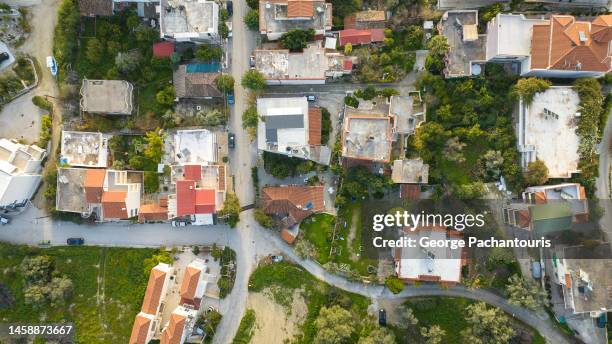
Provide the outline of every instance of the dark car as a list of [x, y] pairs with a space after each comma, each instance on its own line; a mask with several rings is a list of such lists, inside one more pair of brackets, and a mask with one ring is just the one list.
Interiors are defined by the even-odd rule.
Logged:
[[232, 16], [233, 14], [233, 5], [232, 1], [227, 1], [226, 4], [226, 8], [229, 16]]
[[228, 133], [228, 147], [233, 149], [234, 147], [235, 149], [235, 134], [231, 133]]
[[9, 59], [9, 54], [7, 52], [3, 52], [1, 53], [0, 54], [0, 63], [1, 63]]
[[380, 309], [379, 312], [379, 325], [382, 326], [386, 326], [386, 311], [384, 309]]
[[67, 240], [67, 244], [71, 246], [80, 246], [84, 244], [84, 238], [68, 238]]

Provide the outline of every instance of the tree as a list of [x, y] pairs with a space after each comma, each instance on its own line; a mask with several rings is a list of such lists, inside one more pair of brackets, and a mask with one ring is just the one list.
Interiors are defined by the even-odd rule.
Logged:
[[418, 319], [414, 314], [413, 310], [409, 307], [405, 307], [402, 312], [401, 315], [401, 319], [400, 326], [404, 328], [405, 328], [418, 325]]
[[509, 279], [509, 283], [506, 287], [506, 291], [508, 294], [509, 303], [516, 305], [520, 305], [530, 309], [535, 310], [544, 305], [546, 298], [546, 292], [540, 288], [537, 284], [532, 281], [526, 280], [517, 274], [513, 274]]
[[355, 97], [351, 96], [345, 96], [344, 101], [344, 103], [348, 106], [355, 108], [356, 108], [359, 106], [359, 102]]
[[445, 336], [446, 332], [437, 325], [432, 326], [428, 328], [424, 327], [421, 328], [421, 334], [424, 338], [425, 340], [425, 344], [438, 344], [442, 343], [443, 337]]
[[227, 217], [227, 221], [230, 227], [234, 228], [239, 221], [239, 215], [241, 210], [239, 200], [237, 196], [233, 193], [228, 192], [224, 203], [219, 215]]
[[176, 96], [175, 88], [171, 85], [167, 85], [156, 94], [156, 100], [158, 104], [163, 106], [166, 107], [170, 107], [174, 104], [174, 100]]
[[539, 78], [531, 77], [529, 78], [525, 78], [519, 79], [514, 87], [513, 91], [520, 96], [527, 105], [531, 104], [533, 100], [536, 93], [543, 92], [551, 86], [551, 82], [547, 80]]
[[548, 169], [544, 162], [540, 160], [536, 160], [529, 163], [527, 167], [527, 171], [525, 173], [524, 178], [527, 185], [541, 185], [546, 183], [548, 179]]
[[494, 150], [489, 150], [484, 154], [483, 159], [485, 164], [485, 168], [488, 175], [495, 179], [499, 177], [501, 173], [504, 160], [501, 152]]
[[248, 29], [254, 31], [258, 31], [259, 29], [259, 11], [257, 10], [252, 9], [247, 12], [247, 13], [244, 18], [244, 22]]
[[264, 75], [258, 71], [253, 69], [246, 72], [243, 76], [241, 81], [241, 85], [246, 88], [252, 90], [256, 91], [263, 90], [267, 87], [266, 81]]
[[234, 89], [234, 79], [231, 75], [223, 74], [218, 77], [215, 82], [217, 87], [221, 92], [228, 93], [233, 93]]
[[489, 251], [487, 261], [488, 265], [492, 268], [496, 266], [503, 265], [508, 265], [514, 261], [514, 256], [511, 249], [507, 248], [498, 247], [494, 247]]
[[87, 45], [85, 55], [86, 53], [86, 58], [93, 64], [98, 64], [101, 60], [103, 56], [104, 52], [104, 47], [101, 43], [97, 38], [92, 38], [88, 41]]
[[450, 48], [447, 40], [445, 36], [441, 35], [436, 35], [430, 39], [427, 45], [430, 54], [432, 54], [440, 56], [444, 55], [448, 52]]
[[283, 48], [288, 49], [293, 52], [299, 52], [306, 48], [308, 42], [313, 40], [315, 35], [315, 29], [300, 30], [302, 29], [291, 29], [286, 33], [281, 36], [280, 43]]
[[315, 344], [333, 344], [342, 343], [349, 339], [353, 332], [353, 318], [349, 311], [337, 305], [330, 307], [322, 307], [319, 312], [319, 314], [315, 321], [316, 334], [314, 340]]
[[484, 302], [479, 302], [467, 306], [467, 315], [466, 319], [470, 326], [464, 330], [461, 334], [465, 343], [482, 344], [507, 344], [514, 335], [515, 331], [510, 324], [510, 320], [506, 314], [498, 308], [494, 307], [489, 308]]
[[137, 69], [139, 62], [139, 60], [136, 54], [132, 54], [124, 52], [118, 52], [115, 58], [115, 65], [121, 73], [128, 73]]
[[257, 112], [257, 108], [253, 105], [248, 107], [245, 111], [242, 116], [242, 125], [244, 129], [257, 127], [259, 119], [259, 116]]
[[69, 278], [65, 276], [55, 277], [50, 281], [52, 282], [48, 286], [48, 296], [50, 301], [55, 304], [60, 304], [64, 302], [70, 298], [72, 294], [74, 288], [73, 283]]
[[143, 271], [144, 275], [148, 278], [150, 273], [152, 269], [160, 263], [163, 263], [171, 265], [173, 263], [173, 259], [169, 251], [163, 250], [158, 250], [154, 255], [149, 258], [144, 259], [143, 264]]
[[371, 100], [378, 96], [378, 93], [375, 87], [371, 85], [370, 85], [365, 88], [356, 90], [354, 94], [357, 97], [366, 100]]
[[22, 260], [20, 267], [21, 274], [25, 278], [28, 283], [36, 283], [40, 281], [46, 281], [50, 280], [52, 271], [54, 270], [54, 262], [52, 258], [43, 254], [42, 256], [27, 257]]
[[388, 276], [385, 280], [385, 284], [390, 291], [394, 294], [398, 294], [399, 293], [404, 289], [404, 284], [398, 277], [391, 275], [393, 276]]
[[347, 43], [344, 47], [344, 54], [346, 55], [350, 55], [352, 53], [353, 49], [353, 47], [351, 43]]
[[195, 56], [198, 60], [205, 61], [216, 61], [220, 60], [222, 55], [222, 51], [220, 47], [204, 44], [197, 47], [195, 52]]
[[149, 159], [156, 163], [160, 163], [163, 156], [164, 148], [163, 135], [158, 134], [159, 130], [159, 129], [152, 131], [146, 132], [144, 139], [146, 143], [146, 147], [144, 151], [144, 156]]
[[246, 1], [248, 5], [251, 9], [258, 9], [259, 7], [259, 0], [246, 0]]
[[144, 189], [145, 193], [150, 194], [157, 193], [159, 190], [159, 176], [157, 172], [158, 171], [144, 171]]
[[396, 339], [394, 335], [391, 331], [384, 327], [378, 327], [371, 331], [368, 335], [364, 337], [360, 337], [358, 344], [396, 344]]
[[458, 137], [455, 136], [447, 140], [444, 151], [445, 157], [449, 160], [460, 164], [465, 162], [465, 158], [462, 152], [464, 148], [467, 144], [460, 141]]

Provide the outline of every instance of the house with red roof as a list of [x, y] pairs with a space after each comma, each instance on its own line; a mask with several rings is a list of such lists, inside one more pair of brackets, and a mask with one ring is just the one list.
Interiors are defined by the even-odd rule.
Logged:
[[141, 203], [143, 177], [143, 172], [103, 169], [65, 167], [58, 169], [56, 207], [57, 211], [78, 213], [85, 217], [94, 215], [98, 222], [110, 221], [127, 220], [138, 216]]
[[521, 14], [504, 14], [500, 13], [487, 24], [486, 50], [486, 60], [503, 61], [515, 60], [521, 62], [520, 75], [527, 76], [572, 78], [587, 77], [598, 77], [612, 71], [612, 51], [610, 44], [612, 40], [612, 15], [600, 15], [591, 21], [579, 20], [570, 15], [553, 15], [548, 19], [536, 19], [528, 18]]
[[135, 319], [129, 342], [129, 344], [146, 344], [154, 337], [159, 328], [159, 324], [161, 320], [160, 310], [163, 308], [166, 295], [172, 281], [173, 268], [167, 264], [160, 263], [151, 270], [141, 309]]
[[225, 165], [206, 165], [194, 163], [172, 166], [171, 180], [175, 187], [175, 193], [168, 196], [168, 219], [180, 218], [188, 220], [194, 225], [210, 225], [215, 223], [215, 215], [222, 207], [225, 200], [226, 188], [226, 174]]
[[171, 57], [174, 52], [175, 47], [174, 42], [168, 41], [164, 41], [160, 42], [154, 43], [152, 47], [153, 51], [153, 56], [158, 58]]
[[375, 28], [369, 29], [346, 29], [339, 31], [339, 45], [344, 46], [349, 43], [354, 46], [359, 45], [375, 43], [383, 42], [385, 37], [384, 33], [384, 29]]

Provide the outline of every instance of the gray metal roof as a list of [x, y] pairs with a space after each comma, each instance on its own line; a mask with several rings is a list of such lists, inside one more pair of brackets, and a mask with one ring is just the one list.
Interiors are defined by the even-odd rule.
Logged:
[[302, 128], [304, 127], [304, 117], [301, 113], [300, 115], [290, 115], [268, 116], [265, 117], [265, 125], [267, 130], [272, 129]]

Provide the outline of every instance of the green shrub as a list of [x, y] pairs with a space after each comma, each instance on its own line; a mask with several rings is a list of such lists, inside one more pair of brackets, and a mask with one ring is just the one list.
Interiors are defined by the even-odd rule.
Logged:
[[255, 326], [256, 316], [254, 310], [248, 308], [240, 323], [239, 327], [235, 336], [231, 344], [248, 344], [252, 338], [254, 326]]
[[404, 284], [398, 277], [394, 276], [390, 276], [386, 278], [385, 283], [387, 287], [393, 294], [397, 294], [401, 292], [404, 288]]
[[332, 130], [331, 115], [329, 111], [325, 108], [322, 107], [321, 110], [322, 117], [321, 120], [321, 144], [326, 145], [329, 141], [330, 135]]
[[356, 97], [350, 96], [345, 96], [344, 101], [344, 103], [348, 106], [355, 108], [356, 108], [359, 106], [359, 102]]

